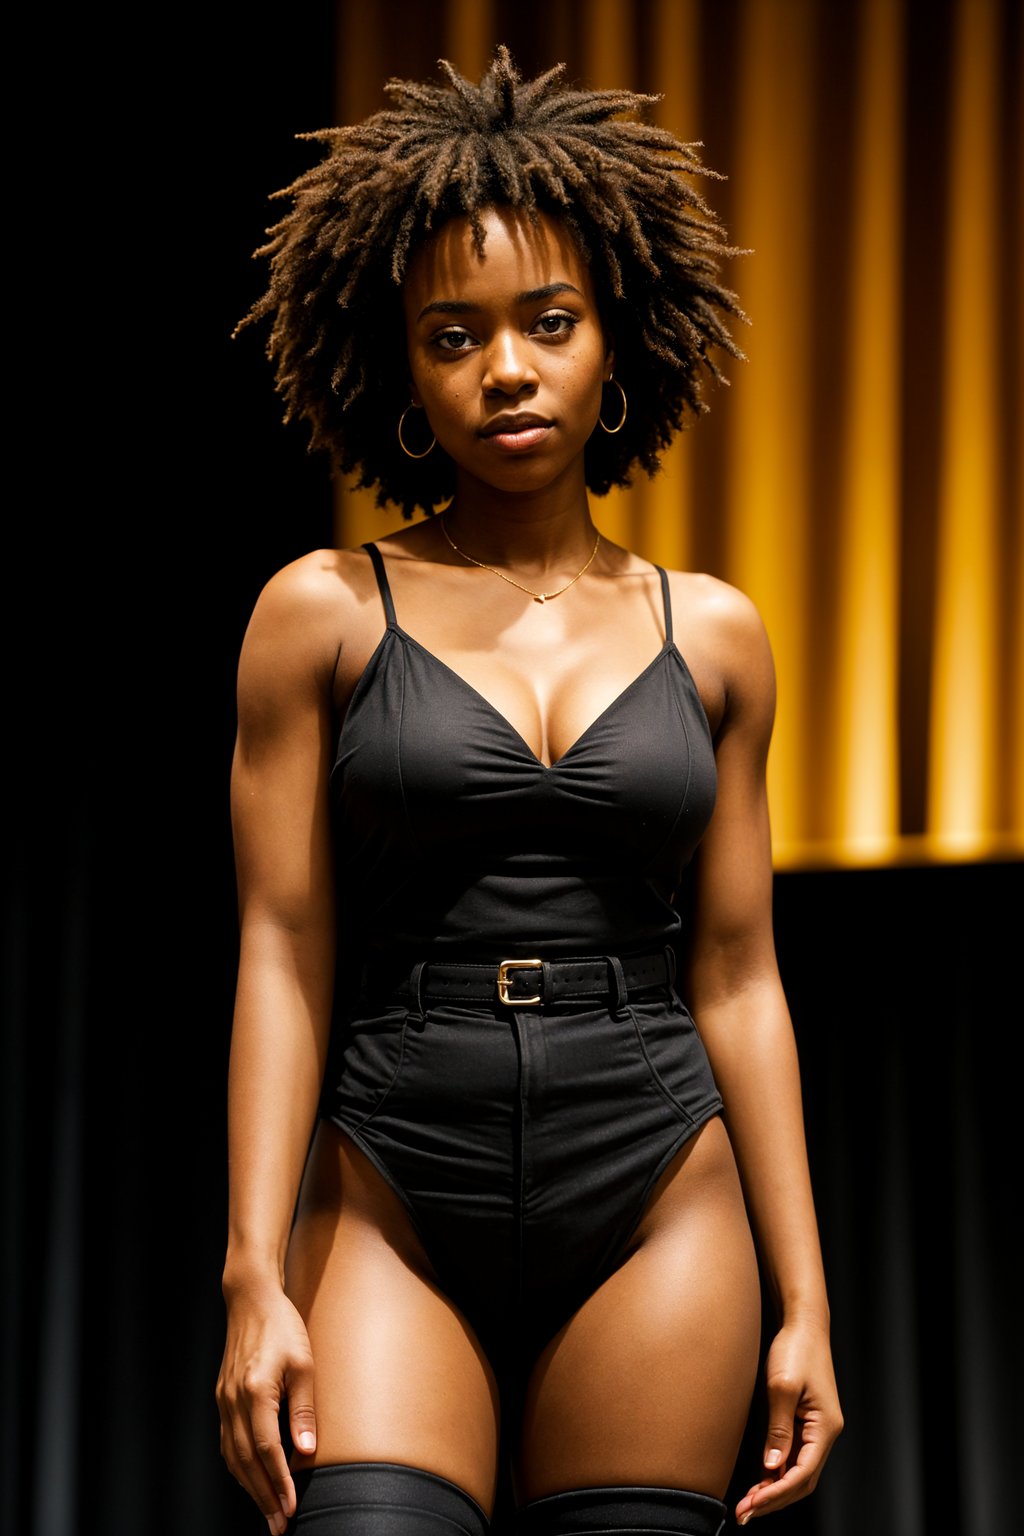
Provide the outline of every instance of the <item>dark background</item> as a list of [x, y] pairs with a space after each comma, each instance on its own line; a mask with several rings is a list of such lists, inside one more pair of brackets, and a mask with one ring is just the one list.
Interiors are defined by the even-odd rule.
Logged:
[[[227, 792], [237, 648], [259, 586], [282, 562], [333, 539], [330, 481], [297, 432], [283, 427], [258, 337], [228, 335], [260, 287], [251, 254], [272, 214], [265, 197], [306, 163], [291, 135], [333, 114], [333, 8], [281, 7], [266, 31], [255, 12], [175, 13], [140, 40], [135, 70], [112, 65], [101, 30], [62, 40], [63, 112], [55, 135], [67, 179], [40, 150], [33, 163], [46, 240], [30, 260], [46, 320], [26, 371], [24, 443], [37, 490], [14, 520], [8, 615], [15, 748], [8, 811], [2, 1078], [2, 1478], [5, 1528], [45, 1536], [186, 1531], [234, 1536], [266, 1527], [220, 1463], [214, 1390], [224, 1325], [219, 1285], [226, 1217], [225, 1087], [236, 936]], [[1021, 1433], [1019, 1088], [1021, 864], [778, 874], [777, 943], [801, 1052], [811, 1160], [832, 1299], [837, 1370], [848, 1426], [814, 1498], [772, 1519], [779, 1536], [995, 1536], [1009, 1530]], [[760, 1425], [758, 1402], [735, 1491], [753, 1480]]]

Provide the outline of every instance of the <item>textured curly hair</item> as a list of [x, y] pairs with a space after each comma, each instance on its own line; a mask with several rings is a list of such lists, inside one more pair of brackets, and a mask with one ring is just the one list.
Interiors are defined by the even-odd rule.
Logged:
[[271, 197], [291, 200], [291, 211], [265, 231], [269, 238], [253, 255], [270, 259], [269, 286], [234, 330], [271, 316], [267, 350], [285, 406], [284, 420], [304, 419], [310, 427], [309, 451], [327, 449], [336, 467], [411, 517], [418, 506], [429, 512], [454, 494], [455, 465], [439, 446], [426, 459], [411, 461], [399, 451], [395, 424], [410, 398], [400, 289], [411, 255], [426, 237], [452, 217], [468, 216], [477, 250], [484, 248], [483, 209], [502, 204], [536, 219], [538, 209], [564, 220], [592, 274], [603, 322], [614, 341], [616, 377], [630, 401], [626, 426], [616, 435], [595, 432], [585, 449], [585, 484], [597, 495], [629, 482], [637, 465], [650, 475], [687, 414], [704, 412], [703, 374], [721, 380], [711, 347], [743, 359], [723, 316], [746, 320], [735, 295], [718, 282], [721, 258], [742, 253], [724, 243], [724, 230], [687, 178], [715, 174], [702, 164], [692, 145], [643, 120], [643, 109], [659, 98], [621, 90], [583, 91], [564, 83], [564, 63], [525, 83], [502, 44], [477, 87], [441, 59], [446, 86], [391, 79], [385, 88], [394, 105], [357, 124], [297, 135], [326, 145], [321, 161]]

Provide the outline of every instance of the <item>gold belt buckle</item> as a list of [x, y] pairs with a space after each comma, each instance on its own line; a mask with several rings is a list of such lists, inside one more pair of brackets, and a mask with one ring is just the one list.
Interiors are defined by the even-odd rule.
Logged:
[[539, 958], [503, 960], [499, 962], [497, 980], [499, 999], [503, 1005], [517, 1007], [537, 1005], [542, 1001], [541, 994], [523, 998], [511, 998], [508, 993], [510, 971], [528, 968], [541, 970], [542, 962]]

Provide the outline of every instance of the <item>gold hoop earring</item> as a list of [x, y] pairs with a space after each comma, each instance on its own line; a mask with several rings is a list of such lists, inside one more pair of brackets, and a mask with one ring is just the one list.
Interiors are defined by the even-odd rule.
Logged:
[[615, 435], [621, 430], [625, 423], [628, 411], [627, 400], [624, 389], [616, 379], [612, 378], [606, 382], [614, 385], [619, 390], [622, 401], [622, 415], [619, 423], [610, 429], [604, 422], [599, 414], [599, 423], [603, 430], [610, 435]]
[[423, 409], [412, 402], [405, 409], [399, 419], [397, 431], [400, 445], [404, 453], [412, 459], [423, 459], [431, 453], [436, 444], [436, 437], [432, 436], [431, 443], [423, 452], [415, 453], [408, 449], [404, 441], [402, 433], [405, 418], [410, 410], [416, 408]]

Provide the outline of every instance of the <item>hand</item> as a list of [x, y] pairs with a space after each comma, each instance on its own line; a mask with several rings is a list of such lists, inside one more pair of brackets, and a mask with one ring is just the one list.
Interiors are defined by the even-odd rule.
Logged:
[[240, 1289], [229, 1299], [227, 1340], [215, 1391], [221, 1423], [220, 1451], [231, 1473], [259, 1506], [274, 1536], [283, 1536], [288, 1519], [296, 1512], [296, 1493], [281, 1438], [279, 1415], [282, 1399], [287, 1398], [290, 1430], [296, 1448], [307, 1456], [316, 1449], [316, 1428], [313, 1393], [313, 1362], [307, 1332], [299, 1313], [276, 1284]]
[[826, 1460], [843, 1426], [827, 1330], [819, 1320], [799, 1319], [785, 1324], [773, 1341], [767, 1357], [768, 1428], [764, 1453], [765, 1477], [749, 1489], [735, 1508], [737, 1523], [744, 1526], [753, 1517], [771, 1513], [807, 1495], [815, 1488]]

